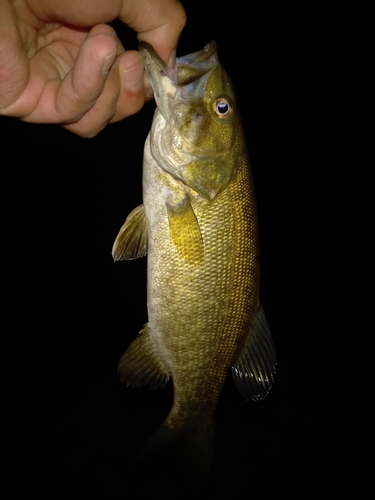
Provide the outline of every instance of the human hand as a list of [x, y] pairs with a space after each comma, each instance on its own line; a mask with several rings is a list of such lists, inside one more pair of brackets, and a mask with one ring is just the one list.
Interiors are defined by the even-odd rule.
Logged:
[[138, 51], [126, 51], [112, 28], [107, 23], [118, 18], [138, 33], [138, 39], [152, 44], [162, 58], [168, 61], [177, 44], [179, 36], [185, 24], [185, 11], [177, 0], [0, 0], [0, 114], [19, 118], [27, 122], [42, 123], [61, 123], [69, 130], [83, 137], [93, 137], [109, 123], [118, 121], [138, 111], [152, 95], [149, 84], [143, 77], [143, 58]]

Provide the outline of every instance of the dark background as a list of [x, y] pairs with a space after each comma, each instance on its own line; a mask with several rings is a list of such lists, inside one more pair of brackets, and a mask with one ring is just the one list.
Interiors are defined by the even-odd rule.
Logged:
[[[262, 272], [261, 299], [272, 330], [278, 354], [278, 371], [275, 385], [264, 403], [243, 402], [229, 377], [216, 412], [217, 431], [216, 454], [207, 498], [233, 498], [238, 495], [266, 499], [279, 495], [302, 498], [318, 494], [353, 494], [367, 499], [373, 491], [373, 413], [371, 409], [374, 323], [374, 133], [374, 15], [372, 2], [280, 2], [275, 4], [234, 0], [229, 3], [185, 1], [189, 21], [181, 37], [178, 56], [200, 49], [211, 39], [217, 39], [221, 61], [232, 78], [237, 93], [254, 174], [259, 213]], [[139, 486], [130, 472], [136, 452], [168, 413], [174, 396], [171, 386], [157, 392], [121, 387], [115, 369], [122, 353], [146, 321], [146, 259], [114, 264], [111, 257], [112, 243], [127, 214], [142, 201], [141, 182], [143, 144], [151, 125], [154, 103], [149, 103], [137, 115], [107, 128], [94, 139], [82, 139], [56, 126], [28, 124], [0, 117], [2, 229], [2, 347], [4, 437], [5, 475], [15, 497], [29, 491], [39, 498], [65, 498], [72, 493], [83, 498], [125, 498], [156, 493], [148, 488], [150, 470], [141, 471]], [[137, 48], [136, 34], [117, 25], [126, 48]], [[161, 477], [163, 495], [181, 496]]]

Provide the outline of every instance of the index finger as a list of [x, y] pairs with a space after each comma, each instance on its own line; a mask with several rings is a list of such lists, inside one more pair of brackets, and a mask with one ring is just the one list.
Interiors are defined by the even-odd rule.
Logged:
[[119, 18], [138, 33], [138, 40], [150, 43], [165, 62], [168, 62], [172, 52], [176, 49], [180, 34], [186, 23], [186, 16], [184, 8], [178, 0], [144, 0], [132, 1], [124, 0]]

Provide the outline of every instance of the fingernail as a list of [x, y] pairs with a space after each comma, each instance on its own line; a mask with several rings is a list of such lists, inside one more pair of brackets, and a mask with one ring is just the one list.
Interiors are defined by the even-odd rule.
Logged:
[[168, 61], [168, 66], [172, 68], [174, 68], [176, 64], [176, 50], [173, 50], [170, 57]]
[[154, 92], [151, 86], [148, 90], [147, 88], [146, 95], [146, 97], [150, 97], [150, 98], [154, 97]]
[[125, 88], [131, 91], [135, 92], [139, 90], [142, 86], [143, 82], [143, 67], [139, 65], [136, 65], [131, 68], [127, 70], [124, 70]]
[[107, 74], [112, 66], [114, 62], [116, 54], [116, 49], [109, 54], [109, 55], [105, 57], [104, 62], [101, 69], [102, 73], [103, 74]]

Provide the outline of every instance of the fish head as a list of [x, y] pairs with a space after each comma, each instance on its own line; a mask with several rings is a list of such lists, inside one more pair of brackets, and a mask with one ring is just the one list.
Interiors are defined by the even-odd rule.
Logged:
[[157, 107], [161, 116], [154, 124], [152, 132], [154, 148], [153, 154], [161, 167], [204, 199], [213, 200], [228, 184], [236, 173], [235, 146], [236, 133], [240, 133], [239, 116], [236, 106], [233, 88], [229, 77], [218, 60], [216, 42], [211, 42], [200, 51], [177, 59], [173, 67], [166, 64], [149, 44], [141, 43], [140, 48], [145, 60], [145, 68], [153, 89]]

